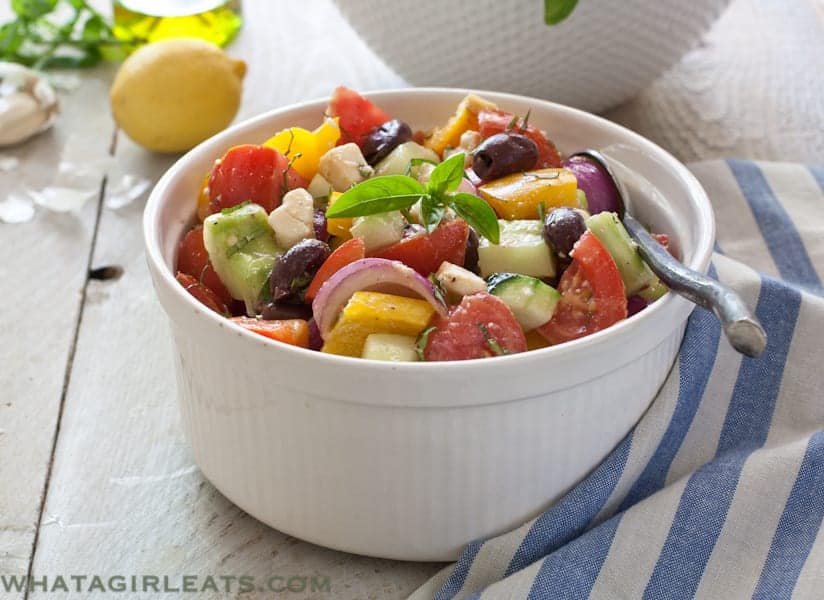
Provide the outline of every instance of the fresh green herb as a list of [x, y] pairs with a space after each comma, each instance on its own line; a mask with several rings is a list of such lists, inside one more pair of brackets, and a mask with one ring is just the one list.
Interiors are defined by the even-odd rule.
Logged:
[[290, 283], [291, 290], [297, 291], [302, 289], [309, 285], [313, 278], [313, 274], [303, 274], [303, 275], [293, 278]]
[[228, 215], [233, 213], [252, 203], [248, 200], [235, 205], [230, 207], [224, 208], [220, 211], [222, 215]]
[[421, 332], [417, 340], [416, 345], [416, 351], [419, 361], [426, 361], [424, 353], [426, 346], [428, 342], [429, 335], [437, 328], [433, 326], [429, 326]]
[[11, 7], [17, 17], [0, 26], [0, 60], [15, 62], [38, 69], [51, 68], [72, 68], [94, 66], [102, 60], [119, 60], [125, 58], [129, 50], [146, 40], [135, 38], [127, 40], [117, 39], [104, 17], [84, 0], [11, 0]]
[[544, 20], [546, 25], [556, 25], [568, 18], [575, 8], [577, 4], [577, 0], [544, 0]]
[[455, 153], [436, 167], [432, 172], [428, 183], [428, 187], [431, 192], [437, 195], [455, 191], [460, 184], [464, 176], [464, 169], [465, 157], [464, 153]]
[[436, 277], [436, 276], [433, 272], [428, 278], [431, 283], [433, 287], [433, 294], [437, 300], [446, 306], [448, 304], [446, 300], [447, 296], [447, 292], [443, 285], [442, 281]]
[[397, 210], [407, 210], [420, 200], [423, 224], [430, 232], [438, 226], [447, 208], [451, 208], [474, 229], [495, 244], [499, 243], [500, 234], [497, 218], [491, 207], [479, 197], [466, 193], [456, 192], [464, 175], [464, 153], [458, 153], [436, 166], [425, 186], [413, 178], [405, 175], [398, 175], [375, 177], [354, 186], [340, 196], [327, 212], [327, 217], [332, 218], [364, 216]]
[[412, 158], [407, 168], [405, 174], [408, 176], [413, 176], [413, 169], [420, 166], [424, 164], [429, 164], [435, 166], [437, 166], [438, 163], [428, 159], [422, 158]]
[[513, 130], [517, 125], [519, 118], [517, 115], [513, 115], [512, 119], [510, 121], [504, 130], [508, 132]]
[[524, 118], [521, 123], [520, 127], [521, 131], [527, 129], [529, 120], [531, 115], [531, 109], [528, 109], [528, 110]]
[[489, 347], [495, 354], [499, 356], [509, 354], [509, 353], [506, 349], [502, 348], [498, 341], [491, 335], [486, 324], [482, 323], [478, 325], [483, 334], [486, 343]]
[[486, 238], [494, 244], [498, 244], [500, 240], [500, 235], [499, 224], [495, 213], [484, 200], [474, 195], [466, 193], [457, 193], [451, 195], [449, 205], [458, 215], [468, 223], [481, 235]]
[[426, 195], [421, 198], [421, 219], [426, 230], [430, 233], [435, 230], [442, 219], [446, 208], [443, 204], [437, 203], [431, 195]]
[[415, 179], [401, 175], [389, 175], [368, 179], [354, 186], [342, 194], [327, 211], [327, 217], [332, 218], [365, 216], [410, 208], [426, 193], [422, 185]]
[[545, 220], [546, 212], [546, 208], [543, 202], [539, 202], [537, 209], [538, 213], [538, 219], [542, 224]]
[[261, 235], [262, 231], [258, 231], [255, 233], [246, 235], [239, 238], [235, 244], [231, 245], [226, 248], [226, 254], [227, 258], [230, 258], [239, 252], [241, 252], [245, 247], [256, 239]]

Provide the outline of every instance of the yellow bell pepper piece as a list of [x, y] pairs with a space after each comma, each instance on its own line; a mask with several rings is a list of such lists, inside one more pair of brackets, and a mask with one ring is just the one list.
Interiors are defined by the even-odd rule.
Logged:
[[424, 142], [424, 146], [433, 150], [441, 156], [447, 147], [456, 148], [460, 143], [461, 135], [466, 131], [479, 129], [478, 114], [481, 110], [497, 110], [497, 105], [478, 96], [471, 94], [464, 98], [458, 106], [457, 110], [444, 127], [435, 129], [432, 133]]
[[539, 219], [539, 207], [542, 203], [546, 212], [560, 206], [578, 207], [577, 190], [577, 179], [571, 170], [553, 168], [513, 174], [490, 182], [479, 187], [480, 194], [503, 220]]
[[311, 132], [303, 128], [293, 127], [281, 131], [264, 143], [265, 146], [271, 147], [293, 160], [291, 164], [295, 171], [307, 180], [311, 180], [317, 172], [319, 161], [322, 155], [335, 146], [341, 134], [337, 117], [333, 119], [326, 119], [318, 128]]
[[388, 333], [416, 337], [428, 324], [434, 312], [433, 308], [427, 301], [376, 292], [359, 291], [352, 296], [322, 347], [322, 352], [355, 357], [361, 357], [367, 336], [374, 333]]
[[[349, 217], [344, 217], [340, 218], [335, 218], [327, 219], [327, 232], [332, 236], [336, 236], [345, 240], [347, 239], [351, 239], [352, 236], [350, 232], [353, 222], [353, 218]], [[343, 194], [341, 192], [332, 192], [329, 198], [329, 206], [333, 206], [334, 202]]]
[[210, 194], [208, 185], [210, 180], [211, 172], [209, 172], [202, 179], [198, 196], [197, 207], [197, 217], [200, 222], [204, 221], [211, 213], [210, 204]]

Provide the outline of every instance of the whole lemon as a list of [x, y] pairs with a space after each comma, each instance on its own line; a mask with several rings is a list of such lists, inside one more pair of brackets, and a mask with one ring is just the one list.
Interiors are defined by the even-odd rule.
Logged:
[[112, 85], [110, 96], [114, 119], [123, 131], [134, 141], [147, 149], [163, 153], [176, 153], [188, 150], [226, 127], [237, 113], [246, 66], [244, 62], [230, 57], [213, 44], [195, 38], [178, 38], [155, 42], [139, 48], [121, 66]]

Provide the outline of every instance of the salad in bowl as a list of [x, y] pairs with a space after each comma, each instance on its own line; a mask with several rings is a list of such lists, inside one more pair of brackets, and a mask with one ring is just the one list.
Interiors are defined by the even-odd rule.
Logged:
[[[197, 204], [198, 223], [185, 234], [178, 248], [176, 279], [193, 297], [239, 326], [281, 342], [336, 355], [393, 361], [453, 361], [513, 354], [568, 342], [610, 327], [660, 298], [667, 290], [641, 258], [618, 217], [617, 189], [600, 166], [579, 156], [564, 160], [547, 134], [529, 123], [530, 113], [516, 115], [477, 95], [466, 95], [451, 118], [427, 131], [413, 131], [401, 115], [389, 114], [353, 90], [338, 87], [314, 130], [289, 126], [263, 143], [230, 147], [203, 178]], [[666, 234], [657, 237], [666, 246]]]

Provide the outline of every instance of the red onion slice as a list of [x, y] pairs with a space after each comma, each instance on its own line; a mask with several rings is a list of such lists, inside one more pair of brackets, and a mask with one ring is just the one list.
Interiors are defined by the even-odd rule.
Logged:
[[588, 212], [593, 215], [604, 211], [613, 212], [618, 212], [620, 204], [617, 191], [610, 175], [602, 170], [598, 164], [582, 156], [574, 156], [564, 161], [564, 166], [575, 174], [577, 181], [578, 188], [584, 191], [587, 197]]
[[420, 297], [429, 302], [441, 316], [447, 315], [447, 308], [443, 300], [439, 298], [432, 283], [409, 267], [398, 261], [376, 258], [365, 258], [349, 264], [334, 274], [320, 289], [312, 304], [313, 312], [321, 337], [326, 339], [346, 304], [356, 291], [375, 291], [411, 297]]

